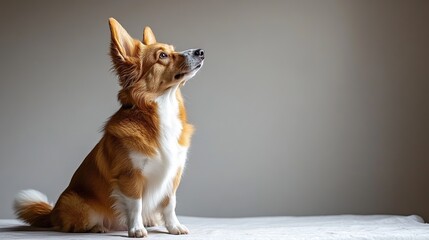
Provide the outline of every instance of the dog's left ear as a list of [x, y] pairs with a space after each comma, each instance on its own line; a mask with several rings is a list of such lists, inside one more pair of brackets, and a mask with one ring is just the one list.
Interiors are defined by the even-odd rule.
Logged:
[[109, 18], [109, 24], [111, 32], [111, 42], [110, 53], [112, 60], [113, 66], [116, 71], [119, 77], [119, 82], [122, 87], [126, 87], [130, 85], [140, 74], [141, 48], [145, 46], [138, 40], [131, 37], [123, 27], [113, 18]]
[[126, 61], [131, 57], [135, 56], [138, 49], [138, 40], [133, 39], [128, 33], [121, 25], [120, 23], [113, 18], [109, 18], [109, 24], [111, 32], [111, 53], [112, 57], [119, 57], [122, 61]]
[[150, 45], [156, 43], [156, 39], [154, 34], [150, 27], [146, 26], [144, 29], [143, 38], [143, 43], [146, 45]]

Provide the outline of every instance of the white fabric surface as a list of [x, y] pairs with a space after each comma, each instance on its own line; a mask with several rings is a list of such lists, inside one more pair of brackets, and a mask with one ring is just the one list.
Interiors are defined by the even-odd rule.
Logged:
[[[375, 240], [383, 239], [388, 240], [429, 240], [429, 224], [425, 224], [421, 218], [415, 215], [409, 216], [371, 215], [367, 216], [353, 215], [339, 215], [335, 216], [293, 217], [268, 217], [246, 218], [214, 218], [178, 217], [190, 230], [192, 234], [176, 236], [167, 234], [165, 228], [161, 227], [148, 228], [149, 234], [149, 239], [202, 239], [206, 240], [259, 239], [267, 240], [272, 239], [328, 240], [332, 239], [339, 240], [364, 240], [368, 239]], [[124, 239], [128, 232], [114, 232], [102, 234], [93, 233], [89, 234], [64, 233], [48, 231], [28, 227], [16, 220], [6, 219], [0, 221], [0, 239], [118, 239]]]

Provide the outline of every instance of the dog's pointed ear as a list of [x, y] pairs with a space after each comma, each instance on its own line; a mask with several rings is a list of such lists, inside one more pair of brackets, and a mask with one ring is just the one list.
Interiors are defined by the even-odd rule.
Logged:
[[156, 39], [154, 34], [150, 27], [146, 26], [144, 29], [143, 38], [143, 43], [146, 45], [150, 45], [156, 43]]
[[116, 56], [119, 57], [123, 60], [125, 60], [129, 57], [135, 56], [135, 52], [137, 48], [136, 42], [121, 25], [120, 23], [113, 18], [109, 18], [109, 23], [111, 34], [111, 52], [112, 56], [118, 55]]
[[139, 40], [132, 38], [122, 26], [113, 18], [109, 18], [109, 24], [111, 32], [111, 36], [110, 53], [112, 59], [113, 67], [118, 75], [120, 84], [123, 88], [131, 85], [136, 79], [139, 76], [140, 72], [141, 51], [144, 46]]

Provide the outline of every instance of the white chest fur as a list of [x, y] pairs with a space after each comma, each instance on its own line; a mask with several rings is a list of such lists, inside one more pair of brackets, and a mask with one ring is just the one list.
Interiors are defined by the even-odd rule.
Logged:
[[172, 88], [163, 95], [156, 99], [158, 106], [158, 112], [160, 120], [160, 133], [159, 138], [160, 144], [160, 148], [156, 157], [150, 158], [141, 153], [132, 151], [129, 155], [134, 167], [140, 169], [143, 173], [147, 182], [142, 199], [143, 206], [143, 215], [149, 215], [160, 203], [166, 196], [172, 194], [172, 186], [173, 180], [179, 168], [183, 168], [187, 157], [187, 147], [183, 147], [178, 144], [178, 140], [182, 130], [182, 125], [179, 116], [179, 110], [178, 101], [176, 97], [176, 92], [177, 88]]

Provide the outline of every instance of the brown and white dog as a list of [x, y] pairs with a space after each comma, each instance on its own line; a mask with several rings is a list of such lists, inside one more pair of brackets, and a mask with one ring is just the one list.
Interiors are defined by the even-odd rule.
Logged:
[[61, 195], [54, 207], [49, 204], [45, 195], [35, 190], [24, 190], [17, 195], [13, 206], [18, 218], [36, 227], [50, 227], [56, 230], [67, 232], [102, 232], [127, 228], [129, 237], [147, 237], [147, 231], [144, 226], [154, 225], [159, 215], [170, 234], [188, 234], [188, 229], [179, 222], [175, 212], [176, 202], [176, 191], [179, 185], [187, 156], [187, 152], [194, 127], [188, 123], [180, 87], [196, 74], [203, 64], [204, 52], [200, 49], [192, 49], [177, 53], [172, 46], [156, 42], [156, 38], [149, 27], [145, 27], [143, 41], [132, 38], [122, 26], [114, 19], [110, 17], [111, 45], [110, 53], [114, 68], [118, 76], [121, 89], [117, 95], [122, 107], [108, 120], [104, 128], [104, 134], [100, 141], [88, 155], [74, 174], [69, 185]]

